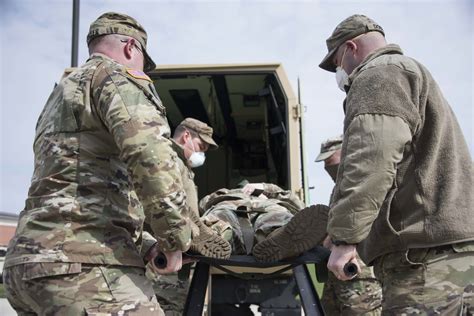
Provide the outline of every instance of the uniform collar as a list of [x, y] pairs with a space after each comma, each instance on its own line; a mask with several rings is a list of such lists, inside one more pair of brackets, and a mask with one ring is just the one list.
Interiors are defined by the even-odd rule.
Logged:
[[119, 64], [119, 63], [115, 61], [115, 60], [104, 54], [100, 53], [94, 53], [89, 56], [88, 61], [94, 59], [104, 59], [110, 61], [114, 63]]
[[173, 149], [175, 150], [179, 157], [180, 158], [185, 161], [186, 161], [186, 159], [184, 153], [184, 147], [178, 143], [172, 138], [169, 139], [171, 140]]
[[184, 153], [184, 146], [183, 146], [178, 143], [172, 138], [169, 139], [171, 140], [173, 149], [175, 150], [178, 156], [183, 162], [186, 167], [191, 171], [191, 167], [189, 167], [187, 160]]
[[389, 44], [385, 46], [374, 51], [366, 57], [362, 63], [357, 67], [355, 68], [349, 77], [349, 87], [351, 86], [353, 81], [364, 69], [370, 62], [379, 57], [383, 55], [397, 54], [402, 55], [404, 54], [399, 46], [400, 45], [393, 44]]

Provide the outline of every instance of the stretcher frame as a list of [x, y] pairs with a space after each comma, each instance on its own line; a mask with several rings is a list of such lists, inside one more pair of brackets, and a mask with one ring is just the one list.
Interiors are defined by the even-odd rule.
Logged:
[[[318, 246], [297, 257], [269, 263], [259, 262], [251, 255], [233, 255], [228, 259], [218, 259], [196, 255], [189, 254], [188, 256], [197, 260], [184, 309], [183, 315], [190, 316], [201, 316], [204, 309], [206, 292], [210, 276], [210, 268], [212, 267], [243, 279], [250, 277], [245, 273], [237, 273], [231, 270], [231, 267], [239, 267], [257, 269], [263, 270], [269, 268], [277, 267], [278, 269], [270, 273], [265, 273], [257, 274], [257, 277], [264, 278], [271, 278], [282, 274], [287, 271], [292, 270], [299, 292], [302, 305], [305, 315], [316, 316], [325, 315], [318, 296], [307, 267], [308, 264], [314, 264], [318, 281], [322, 282], [327, 280], [327, 270], [326, 265], [329, 254], [329, 250], [320, 246]], [[256, 278], [256, 274], [252, 273], [250, 278]]]

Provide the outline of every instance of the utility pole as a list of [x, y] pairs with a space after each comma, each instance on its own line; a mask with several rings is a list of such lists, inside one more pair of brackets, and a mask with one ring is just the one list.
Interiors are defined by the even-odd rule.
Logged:
[[73, 0], [73, 9], [72, 30], [72, 38], [71, 59], [71, 67], [77, 67], [78, 63], [78, 44], [79, 22], [79, 16], [80, 0]]

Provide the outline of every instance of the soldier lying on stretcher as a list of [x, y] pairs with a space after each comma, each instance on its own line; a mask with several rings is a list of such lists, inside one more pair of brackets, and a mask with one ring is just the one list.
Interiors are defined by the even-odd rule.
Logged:
[[[220, 189], [204, 197], [199, 204], [201, 219], [206, 225], [210, 227], [231, 244], [233, 255], [253, 254], [264, 261], [273, 261], [260, 251], [256, 253], [254, 246], [264, 241], [268, 243], [273, 235], [278, 235], [278, 228], [286, 225], [295, 214], [301, 211], [308, 214], [304, 218], [311, 218], [307, 220], [318, 229], [313, 229], [314, 233], [310, 239], [302, 240], [300, 244], [291, 245], [295, 256], [321, 243], [325, 236], [327, 220], [327, 207], [319, 205], [306, 208], [302, 201], [297, 198], [291, 191], [284, 190], [276, 185], [268, 183], [248, 183], [242, 187], [235, 189]], [[306, 224], [301, 222], [294, 230], [295, 234], [303, 234]]]
[[[230, 189], [222, 188], [202, 198], [198, 204], [202, 222], [220, 236], [231, 244], [232, 254], [236, 255], [253, 254], [259, 261], [274, 261], [298, 255], [322, 243], [326, 231], [328, 206], [322, 205], [316, 205], [308, 207], [290, 191], [284, 190], [275, 184], [265, 183], [247, 183], [236, 189]], [[288, 253], [283, 254], [275, 254], [275, 258], [270, 257], [262, 251], [257, 251], [261, 243], [267, 244], [271, 241], [273, 236], [278, 237], [282, 233], [279, 228], [289, 223], [296, 213], [302, 213], [297, 217], [304, 218], [304, 222], [298, 221], [293, 230], [294, 235], [301, 235], [304, 240], [295, 244], [288, 245]], [[305, 232], [309, 226], [314, 233], [309, 239]], [[278, 239], [279, 247], [282, 243]]]

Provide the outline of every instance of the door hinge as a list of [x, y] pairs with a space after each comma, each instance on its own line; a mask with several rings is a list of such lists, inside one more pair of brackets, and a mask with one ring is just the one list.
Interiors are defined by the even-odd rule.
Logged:
[[293, 119], [297, 120], [298, 119], [301, 117], [301, 105], [299, 104], [295, 104], [297, 105], [293, 106]]

